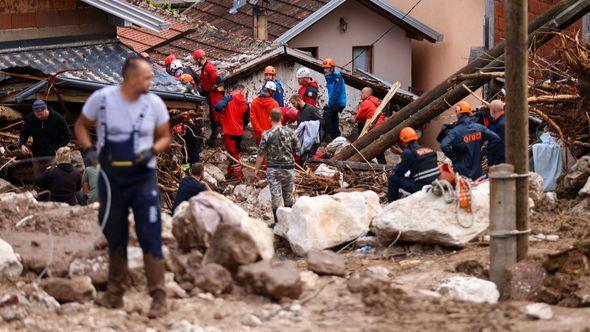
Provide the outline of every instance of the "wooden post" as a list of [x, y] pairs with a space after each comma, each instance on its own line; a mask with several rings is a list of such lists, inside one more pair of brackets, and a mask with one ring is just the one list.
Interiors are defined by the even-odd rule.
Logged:
[[[382, 124], [353, 143], [354, 147], [350, 146], [343, 149], [331, 159], [340, 160], [346, 160], [355, 155], [357, 150], [361, 150], [398, 125], [403, 121], [443, 96], [453, 86], [450, 82], [454, 77], [463, 74], [473, 73], [488, 65], [491, 62], [504, 54], [506, 42], [501, 42], [491, 50], [487, 51], [474, 61], [465, 66], [435, 87], [391, 116]], [[549, 23], [562, 12], [579, 2], [579, 0], [564, 0], [554, 6], [549, 10], [532, 21], [529, 27], [529, 32], [533, 33]], [[498, 71], [497, 64], [495, 67], [489, 66], [493, 69], [488, 71]], [[489, 81], [488, 78], [482, 85]], [[552, 28], [558, 28], [557, 26]]]
[[510, 176], [514, 174], [514, 166], [507, 164], [501, 164], [490, 168], [489, 176], [491, 180], [490, 185], [490, 228], [489, 226], [491, 240], [490, 245], [490, 280], [496, 284], [500, 293], [503, 294], [506, 267], [516, 262], [516, 237], [509, 233], [514, 231], [516, 226], [516, 207], [514, 203], [516, 195], [516, 191], [515, 178]]
[[[528, 50], [526, 25], [528, 18], [528, 9], [527, 0], [510, 0], [505, 2], [506, 32], [506, 39], [507, 45], [505, 54], [506, 58], [505, 82], [506, 96], [505, 148], [506, 152], [506, 162], [513, 165], [515, 173], [521, 175], [529, 173], [528, 144], [529, 140], [528, 111]], [[528, 204], [529, 186], [528, 177], [518, 177], [516, 181], [516, 222], [517, 230], [524, 231], [528, 229], [528, 217], [529, 209]], [[517, 235], [517, 257], [519, 261], [525, 259], [528, 253], [528, 233]]]
[[268, 15], [267, 10], [265, 6], [264, 1], [259, 5], [253, 6], [253, 38], [261, 40], [268, 40]]

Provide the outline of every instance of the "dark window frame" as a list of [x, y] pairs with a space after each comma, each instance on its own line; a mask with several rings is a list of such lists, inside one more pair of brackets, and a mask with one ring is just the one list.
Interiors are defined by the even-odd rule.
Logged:
[[352, 68], [353, 72], [356, 70], [355, 65], [355, 50], [360, 49], [364, 49], [365, 51], [368, 55], [368, 59], [367, 72], [372, 73], [374, 68], [373, 63], [373, 46], [371, 45], [367, 45], [363, 46], [353, 46], [352, 49], [352, 58], [354, 59], [352, 62]]

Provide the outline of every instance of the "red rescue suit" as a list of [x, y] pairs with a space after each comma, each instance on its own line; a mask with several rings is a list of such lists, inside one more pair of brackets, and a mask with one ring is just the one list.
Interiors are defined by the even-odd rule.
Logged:
[[270, 119], [271, 110], [275, 108], [279, 108], [277, 101], [271, 97], [267, 97], [259, 96], [252, 101], [250, 109], [250, 113], [251, 121], [254, 131], [254, 137], [256, 138], [257, 144], [259, 144], [263, 132], [271, 128], [272, 126]]
[[[231, 156], [237, 160], [239, 160], [239, 154], [241, 150], [241, 143], [244, 130], [244, 118], [248, 111], [247, 101], [242, 92], [238, 92], [224, 98], [216, 105], [215, 110], [221, 114], [221, 120], [223, 137], [226, 150]], [[228, 176], [230, 178], [243, 178], [243, 174], [241, 171], [241, 167], [237, 162], [230, 160], [227, 170]]]
[[302, 98], [304, 102], [313, 106], [317, 106], [317, 102], [319, 91], [319, 86], [317, 82], [315, 81], [309, 81], [309, 82], [305, 84], [300, 86], [298, 93]]

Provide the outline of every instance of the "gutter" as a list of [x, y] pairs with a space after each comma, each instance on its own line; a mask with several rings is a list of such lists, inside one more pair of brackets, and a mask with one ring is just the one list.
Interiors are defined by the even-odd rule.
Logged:
[[16, 103], [20, 103], [24, 100], [25, 100], [32, 95], [45, 88], [47, 84], [47, 80], [45, 79], [44, 79], [32, 85], [18, 93], [15, 97]]

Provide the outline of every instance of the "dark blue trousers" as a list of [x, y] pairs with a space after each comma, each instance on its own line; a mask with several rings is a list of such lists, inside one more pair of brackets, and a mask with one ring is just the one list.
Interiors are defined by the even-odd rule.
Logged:
[[[130, 207], [134, 213], [135, 229], [139, 243], [143, 251], [148, 253], [157, 258], [163, 258], [162, 248], [160, 198], [155, 171], [151, 177], [123, 186], [117, 184], [115, 179], [110, 179], [109, 183], [111, 184], [110, 199], [111, 205], [107, 222], [103, 231], [108, 243], [109, 249], [114, 250], [122, 247], [127, 248], [129, 236], [128, 216]], [[107, 200], [109, 199], [105, 181], [101, 174], [98, 181], [100, 206], [99, 211], [99, 222], [101, 223], [106, 212]]]
[[399, 188], [403, 190], [410, 193], [414, 193], [420, 191], [423, 187], [430, 183], [422, 182], [417, 182], [410, 178], [394, 175], [396, 174], [391, 174], [388, 178], [388, 192], [387, 194], [388, 202], [394, 201], [400, 198]]
[[329, 137], [329, 142], [342, 135], [341, 134], [339, 124], [339, 113], [343, 111], [344, 107], [338, 106], [333, 108], [325, 108], [323, 113], [323, 117], [326, 131]]

